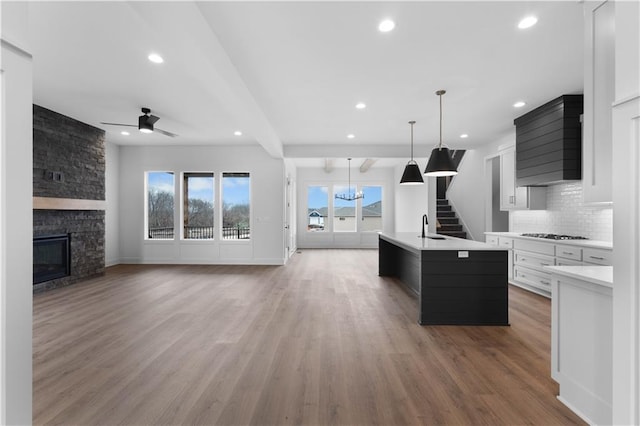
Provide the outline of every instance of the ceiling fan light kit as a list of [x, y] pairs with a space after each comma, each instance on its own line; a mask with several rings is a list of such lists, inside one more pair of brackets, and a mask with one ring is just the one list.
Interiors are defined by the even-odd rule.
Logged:
[[400, 184], [405, 185], [419, 185], [424, 183], [424, 181], [419, 167], [416, 162], [413, 158], [413, 127], [416, 121], [409, 121], [411, 128], [411, 158], [405, 167], [405, 169], [401, 178]]
[[440, 90], [436, 92], [440, 99], [440, 136], [439, 145], [433, 149], [426, 168], [424, 174], [428, 176], [440, 177], [447, 176], [452, 176], [458, 173], [451, 156], [449, 149], [442, 144], [442, 96], [447, 92], [444, 90]]

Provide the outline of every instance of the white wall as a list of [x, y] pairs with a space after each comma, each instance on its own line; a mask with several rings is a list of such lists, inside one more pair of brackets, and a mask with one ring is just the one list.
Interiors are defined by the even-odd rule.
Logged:
[[119, 225], [119, 187], [120, 175], [119, 164], [120, 146], [106, 141], [105, 148], [106, 163], [105, 180], [105, 194], [106, 200], [105, 223], [105, 266], [111, 266], [120, 263], [120, 248]]
[[[378, 240], [377, 232], [332, 232], [331, 218], [327, 218], [325, 225], [327, 230], [322, 232], [307, 232], [307, 186], [312, 185], [347, 185], [347, 168], [336, 168], [330, 173], [326, 173], [322, 168], [298, 168], [296, 182], [297, 190], [297, 248], [330, 248], [334, 247], [351, 248], [377, 248]], [[362, 174], [357, 167], [351, 167], [351, 185], [365, 185], [382, 186], [382, 202], [383, 230], [390, 232], [394, 230], [394, 200], [396, 188], [394, 181], [394, 173], [392, 168], [373, 168]], [[333, 210], [333, 200], [330, 192], [329, 197], [329, 211]], [[357, 207], [359, 210], [362, 200], [357, 200]]]
[[1, 95], [0, 106], [0, 293], [0, 424], [30, 424], [32, 420], [32, 227], [32, 60], [27, 43], [27, 4], [1, 2], [0, 7], [1, 16], [0, 89]]
[[[428, 214], [429, 222], [428, 232], [435, 233], [436, 220], [435, 209], [429, 210], [435, 203], [435, 189], [430, 188], [437, 179], [424, 177], [425, 185], [400, 185], [399, 182], [404, 171], [405, 165], [398, 165], [394, 170], [394, 188], [396, 192], [395, 203], [395, 232], [413, 232], [417, 235], [421, 234], [421, 223], [423, 214]], [[426, 161], [422, 161], [418, 164], [426, 164]]]
[[613, 307], [613, 424], [640, 424], [640, 418], [640, 230], [640, 6], [639, 2], [617, 2], [615, 4], [615, 28], [616, 34], [615, 51], [615, 99], [612, 113], [613, 139], [613, 222], [614, 269]]
[[[271, 158], [261, 147], [246, 146], [226, 147], [194, 146], [121, 146], [119, 159], [120, 177], [120, 203], [119, 207], [120, 241], [120, 259], [122, 263], [216, 264], [285, 264], [283, 231], [284, 223], [284, 203], [285, 173], [283, 160]], [[176, 173], [176, 194], [179, 194], [180, 172], [210, 171], [215, 173], [216, 188], [215, 220], [218, 227], [221, 223], [219, 197], [222, 172], [249, 172], [251, 180], [251, 240], [245, 241], [221, 240], [201, 241], [193, 240], [185, 241], [177, 239], [171, 241], [145, 240], [144, 215], [144, 189], [145, 171], [172, 171]], [[175, 215], [175, 230], [180, 229], [179, 213]], [[176, 207], [180, 203], [176, 197]]]
[[485, 217], [485, 203], [491, 196], [490, 188], [488, 188], [485, 173], [491, 174], [491, 169], [485, 170], [486, 161], [485, 157], [496, 154], [500, 145], [510, 143], [515, 144], [515, 128], [499, 139], [480, 148], [466, 151], [461, 164], [458, 168], [459, 173], [454, 178], [447, 192], [447, 197], [467, 231], [469, 240], [485, 241], [484, 235], [486, 222]]

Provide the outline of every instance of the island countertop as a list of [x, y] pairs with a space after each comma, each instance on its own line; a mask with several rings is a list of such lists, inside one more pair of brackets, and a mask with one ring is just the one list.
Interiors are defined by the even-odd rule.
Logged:
[[[421, 238], [418, 232], [379, 232], [380, 238], [390, 241], [407, 249], [415, 251], [434, 250], [462, 250], [460, 251], [470, 250], [505, 251], [504, 247], [495, 246], [487, 243], [428, 233], [426, 238]], [[433, 239], [434, 236], [439, 239]]]

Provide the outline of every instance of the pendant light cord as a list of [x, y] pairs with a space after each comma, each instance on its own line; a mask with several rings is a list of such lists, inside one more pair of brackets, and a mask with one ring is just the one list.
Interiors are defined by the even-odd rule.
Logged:
[[440, 110], [440, 114], [439, 119], [440, 117], [440, 138], [439, 145], [438, 149], [441, 150], [442, 148], [442, 115], [442, 95], [446, 93], [446, 91], [444, 90], [440, 90], [435, 93], [439, 96]]
[[415, 123], [415, 121], [409, 121], [409, 123], [411, 126], [411, 160], [413, 163], [413, 127]]

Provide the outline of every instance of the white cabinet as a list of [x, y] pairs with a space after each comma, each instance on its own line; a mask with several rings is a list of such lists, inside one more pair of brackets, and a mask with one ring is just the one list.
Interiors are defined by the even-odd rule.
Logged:
[[591, 241], [575, 241], [565, 240], [561, 241], [523, 237], [513, 233], [487, 233], [486, 242], [509, 250], [509, 282], [525, 289], [547, 297], [551, 297], [551, 276], [547, 268], [549, 266], [579, 266], [612, 265], [612, 250], [606, 243]]
[[612, 203], [612, 105], [615, 94], [615, 56], [615, 27], [614, 0], [608, 1], [588, 1], [584, 3], [585, 28], [584, 83], [583, 144], [583, 197], [585, 203]]
[[514, 244], [514, 284], [518, 285], [536, 293], [549, 297], [551, 293], [551, 278], [549, 273], [545, 271], [544, 266], [555, 266], [555, 248], [554, 244], [543, 241], [536, 241], [525, 239], [515, 239]]
[[546, 209], [546, 188], [542, 187], [516, 187], [516, 159], [515, 146], [511, 146], [500, 151], [500, 210], [539, 210]]
[[611, 267], [596, 266], [550, 267], [552, 279], [552, 349], [551, 374], [553, 379], [559, 383], [559, 400], [590, 424], [612, 424], [612, 376], [613, 370], [612, 343], [613, 317]]

